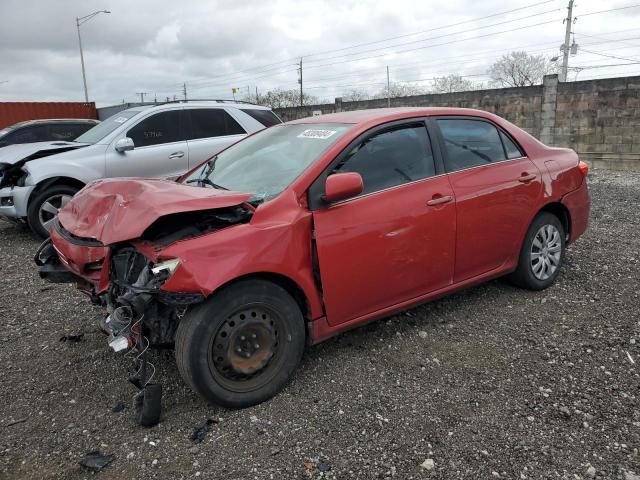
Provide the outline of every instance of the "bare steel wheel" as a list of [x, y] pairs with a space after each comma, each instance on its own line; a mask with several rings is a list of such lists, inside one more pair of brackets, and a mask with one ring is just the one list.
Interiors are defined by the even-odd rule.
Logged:
[[240, 408], [257, 404], [269, 399], [281, 390], [291, 378], [301, 359], [305, 343], [305, 332], [304, 319], [299, 306], [290, 294], [277, 284], [261, 279], [248, 279], [236, 282], [218, 291], [201, 304], [187, 312], [180, 322], [176, 334], [175, 351], [178, 368], [186, 382], [197, 392], [210, 402], [227, 407]]
[[531, 251], [530, 256], [531, 268], [536, 278], [540, 280], [546, 280], [552, 276], [556, 271], [560, 264], [562, 248], [561, 239], [561, 235], [557, 228], [552, 224], [548, 224], [541, 227], [535, 235], [531, 245]]
[[521, 287], [533, 290], [541, 290], [550, 286], [557, 278], [564, 258], [565, 240], [566, 233], [562, 223], [557, 217], [549, 212], [540, 212], [534, 219], [530, 226], [522, 244], [517, 269], [509, 276], [512, 282]]
[[28, 223], [33, 232], [41, 237], [45, 238], [49, 236], [49, 232], [58, 213], [72, 198], [79, 189], [66, 185], [54, 185], [38, 193], [29, 203], [27, 217]]
[[255, 305], [248, 308], [244, 307], [235, 312], [223, 322], [212, 342], [210, 351], [215, 375], [219, 381], [232, 391], [244, 391], [255, 387], [255, 383], [264, 383], [270, 380], [269, 370], [273, 360], [277, 357], [284, 344], [279, 344], [278, 336], [282, 321], [277, 314], [265, 305]]

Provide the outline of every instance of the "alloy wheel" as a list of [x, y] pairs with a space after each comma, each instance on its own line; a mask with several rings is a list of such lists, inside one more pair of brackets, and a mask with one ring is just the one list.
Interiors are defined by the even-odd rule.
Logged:
[[554, 225], [548, 224], [542, 226], [535, 235], [532, 243], [530, 257], [530, 263], [533, 274], [539, 280], [546, 280], [552, 276], [560, 266], [562, 248], [561, 235], [558, 229]]
[[60, 209], [62, 208], [71, 200], [72, 196], [67, 194], [55, 194], [45, 200], [40, 207], [38, 212], [39, 220], [45, 230], [50, 231], [53, 223]]

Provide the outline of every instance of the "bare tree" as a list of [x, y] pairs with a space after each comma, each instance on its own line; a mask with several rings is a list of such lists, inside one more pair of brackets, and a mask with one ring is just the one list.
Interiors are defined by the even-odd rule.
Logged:
[[[260, 105], [268, 106], [272, 108], [282, 108], [300, 106], [300, 93], [298, 89], [285, 90], [278, 88], [259, 95], [257, 98], [254, 96], [248, 97], [244, 100]], [[314, 96], [303, 93], [303, 99], [304, 105], [318, 104], [318, 98]]]
[[432, 91], [435, 93], [447, 93], [473, 90], [476, 88], [473, 82], [456, 74], [451, 74], [447, 76], [435, 78], [432, 85]]
[[524, 51], [515, 51], [503, 56], [490, 67], [489, 72], [493, 85], [501, 87], [517, 87], [541, 84], [543, 76], [557, 71], [557, 65], [543, 55], [531, 55]]
[[360, 101], [367, 100], [371, 98], [370, 94], [365, 90], [356, 89], [352, 89], [352, 90], [342, 96], [343, 101]]
[[421, 95], [426, 93], [424, 88], [413, 84], [407, 83], [402, 83], [392, 82], [389, 87], [389, 96], [386, 87], [374, 95], [373, 98], [377, 99], [390, 97], [393, 98], [410, 96]]

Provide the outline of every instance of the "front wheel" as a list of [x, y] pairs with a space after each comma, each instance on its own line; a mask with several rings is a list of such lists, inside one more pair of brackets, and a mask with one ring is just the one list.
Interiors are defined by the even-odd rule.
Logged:
[[271, 282], [257, 279], [240, 281], [225, 288], [191, 311], [181, 320], [176, 333], [175, 352], [178, 368], [186, 382], [198, 393], [211, 403], [232, 408], [243, 408], [266, 401], [278, 393], [292, 377], [302, 357], [305, 343], [305, 330], [303, 316], [297, 303], [286, 290]]
[[59, 210], [68, 203], [78, 190], [77, 188], [65, 185], [54, 185], [38, 193], [29, 204], [27, 215], [27, 222], [29, 226], [34, 233], [42, 238], [48, 238], [50, 230], [57, 215]]
[[562, 224], [556, 216], [547, 212], [540, 212], [530, 226], [522, 246], [517, 269], [510, 277], [511, 281], [518, 286], [532, 290], [543, 290], [554, 283], [558, 275], [564, 259], [565, 251], [565, 232]]

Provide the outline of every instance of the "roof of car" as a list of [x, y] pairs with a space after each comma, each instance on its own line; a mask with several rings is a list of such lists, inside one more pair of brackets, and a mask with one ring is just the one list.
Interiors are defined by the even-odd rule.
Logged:
[[57, 118], [53, 119], [37, 119], [29, 120], [18, 122], [7, 127], [10, 128], [17, 128], [25, 126], [30, 125], [41, 123], [49, 123], [72, 122], [80, 122], [95, 123], [99, 123], [99, 121], [95, 119], [71, 118]]
[[315, 124], [328, 123], [336, 123], [359, 124], [373, 122], [381, 122], [397, 120], [417, 116], [452, 115], [466, 115], [488, 117], [492, 115], [488, 112], [475, 109], [441, 107], [403, 107], [399, 108], [382, 108], [341, 112], [309, 117], [291, 121], [286, 123], [311, 123]]
[[[241, 109], [247, 109], [270, 110], [269, 107], [242, 102], [238, 102], [231, 100], [189, 100], [185, 101], [180, 101], [160, 103], [158, 105], [144, 106], [148, 108], [156, 108], [160, 109], [175, 106], [204, 107], [229, 107]], [[141, 107], [133, 107], [137, 109]]]

